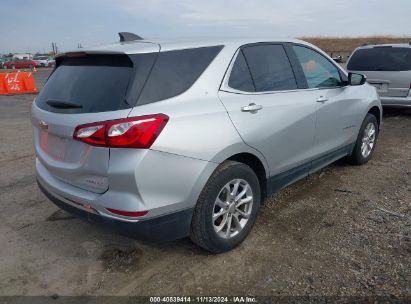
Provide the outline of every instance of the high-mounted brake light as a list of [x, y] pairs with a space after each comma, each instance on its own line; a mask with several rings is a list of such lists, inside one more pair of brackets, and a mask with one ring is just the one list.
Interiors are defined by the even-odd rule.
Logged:
[[68, 57], [83, 57], [87, 55], [87, 53], [83, 52], [67, 52], [65, 55]]
[[128, 118], [80, 125], [76, 127], [73, 135], [73, 139], [81, 141], [94, 146], [101, 146], [115, 148], [135, 148], [146, 149], [150, 148], [168, 121], [169, 117], [164, 114], [154, 114]]

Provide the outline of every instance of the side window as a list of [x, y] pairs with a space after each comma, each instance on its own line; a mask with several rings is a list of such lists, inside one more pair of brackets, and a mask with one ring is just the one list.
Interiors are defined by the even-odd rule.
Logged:
[[234, 63], [230, 76], [228, 83], [229, 87], [242, 91], [250, 92], [254, 92], [255, 90], [252, 78], [246, 62], [242, 51], [240, 50]]
[[153, 68], [139, 99], [138, 104], [146, 104], [170, 98], [181, 94], [187, 90], [192, 86], [221, 50], [224, 46], [213, 46], [207, 47], [160, 52]]
[[306, 47], [294, 45], [293, 48], [300, 63], [307, 82], [309, 88], [329, 88], [342, 86], [342, 81], [338, 69], [327, 59], [322, 55], [317, 52]]
[[243, 47], [243, 53], [248, 64], [255, 87], [255, 92], [274, 91], [297, 89], [297, 84], [288, 58], [282, 45], [275, 45], [266, 44], [262, 45]]

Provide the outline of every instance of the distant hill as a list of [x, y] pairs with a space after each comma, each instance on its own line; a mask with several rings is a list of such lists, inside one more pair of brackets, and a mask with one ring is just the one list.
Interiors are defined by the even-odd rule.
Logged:
[[350, 55], [352, 51], [356, 48], [365, 44], [374, 44], [397, 43], [411, 43], [411, 37], [405, 37], [383, 36], [371, 36], [367, 37], [303, 37], [299, 39], [309, 42], [317, 46], [332, 56], [336, 56], [340, 55], [345, 58]]
[[369, 37], [306, 37], [300, 38], [303, 40], [313, 44], [319, 47], [325, 51], [352, 51], [356, 48], [362, 45], [367, 44], [373, 44], [396, 43], [411, 43], [411, 37], [404, 37], [382, 36], [371, 36]]

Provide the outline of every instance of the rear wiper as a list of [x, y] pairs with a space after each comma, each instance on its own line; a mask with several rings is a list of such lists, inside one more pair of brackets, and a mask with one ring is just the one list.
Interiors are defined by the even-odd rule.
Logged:
[[52, 107], [62, 109], [80, 108], [82, 108], [82, 105], [77, 104], [63, 101], [51, 100], [49, 100], [45, 103]]

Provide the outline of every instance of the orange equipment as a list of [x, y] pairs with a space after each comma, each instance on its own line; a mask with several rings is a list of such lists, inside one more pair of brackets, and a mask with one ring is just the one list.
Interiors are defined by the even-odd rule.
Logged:
[[38, 92], [32, 72], [21, 72], [17, 71], [12, 73], [0, 73], [0, 94], [13, 94], [32, 93], [36, 93]]

